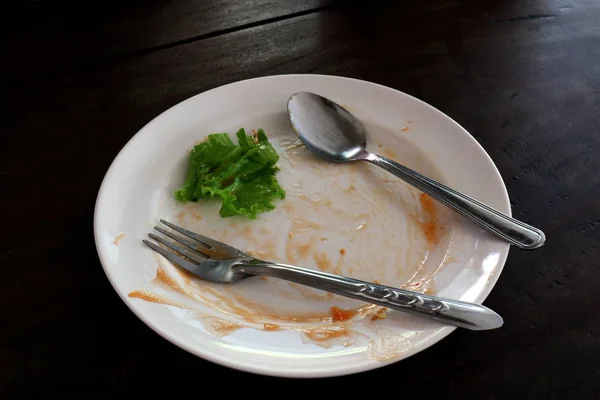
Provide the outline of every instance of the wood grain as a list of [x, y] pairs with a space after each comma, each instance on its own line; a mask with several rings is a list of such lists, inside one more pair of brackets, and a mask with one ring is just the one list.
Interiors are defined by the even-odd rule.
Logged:
[[2, 79], [10, 78], [9, 83], [28, 78], [33, 74], [49, 75], [73, 70], [79, 67], [101, 64], [114, 58], [127, 58], [238, 30], [284, 18], [315, 12], [333, 6], [334, 0], [248, 0], [244, 1], [228, 0], [205, 0], [201, 1], [185, 0], [170, 1], [164, 0], [101, 3], [91, 6], [83, 2], [79, 5], [37, 1], [20, 3], [11, 13], [5, 14], [4, 23], [10, 26], [9, 36], [4, 36], [4, 61], [0, 67]]
[[[157, 392], [156, 373], [165, 386], [219, 376], [237, 382], [232, 391], [271, 387], [283, 380], [250, 375], [216, 366], [183, 352], [153, 333], [126, 309], [104, 276], [93, 245], [92, 219], [95, 197], [105, 171], [126, 141], [158, 113], [190, 96], [219, 85], [251, 77], [285, 73], [319, 73], [349, 76], [381, 83], [416, 96], [446, 112], [474, 135], [498, 165], [511, 197], [514, 216], [541, 227], [549, 237], [546, 247], [529, 252], [513, 249], [498, 284], [485, 303], [505, 317], [503, 329], [482, 333], [457, 331], [437, 345], [403, 362], [354, 377], [308, 381], [285, 381], [286, 391], [318, 392], [328, 388], [373, 391], [373, 381], [404, 395], [462, 397], [482, 399], [521, 398], [594, 399], [600, 391], [600, 320], [594, 306], [600, 303], [598, 261], [600, 257], [600, 158], [596, 154], [600, 146], [600, 67], [600, 5], [594, 1], [434, 1], [406, 4], [388, 1], [352, 2], [343, 6], [299, 15], [188, 42], [195, 25], [187, 20], [179, 28], [181, 44], [127, 57], [110, 57], [99, 63], [53, 75], [54, 67], [40, 64], [2, 91], [4, 129], [0, 139], [0, 185], [2, 209], [0, 220], [9, 233], [0, 244], [0, 300], [5, 306], [0, 334], [0, 387], [6, 398], [47, 393], [117, 395], [125, 393], [150, 394]], [[119, 29], [100, 20], [98, 29], [119, 38]], [[89, 49], [76, 48], [72, 60], [89, 60]], [[224, 17], [228, 26], [239, 26], [239, 12]], [[147, 6], [149, 14], [161, 15], [161, 2]], [[139, 22], [137, 38], [154, 29]], [[98, 52], [115, 55], [110, 45]], [[12, 38], [12, 47], [21, 46], [20, 38]], [[53, 26], [44, 26], [50, 36], [56, 34]], [[119, 54], [144, 47], [120, 48]]]

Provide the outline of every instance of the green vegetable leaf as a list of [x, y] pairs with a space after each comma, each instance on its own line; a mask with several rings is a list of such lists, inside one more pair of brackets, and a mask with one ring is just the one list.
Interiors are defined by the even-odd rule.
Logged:
[[218, 197], [222, 198], [221, 216], [245, 215], [252, 219], [256, 218], [257, 214], [274, 209], [273, 200], [277, 198], [285, 199], [285, 191], [279, 184], [275, 176], [278, 170], [275, 166], [280, 157], [268, 140], [264, 131], [260, 129], [252, 136], [247, 136], [243, 128], [236, 133], [238, 145], [234, 144], [226, 133], [209, 135], [206, 141], [195, 146], [190, 153], [188, 169], [186, 179], [182, 187], [175, 192], [175, 198], [180, 201], [196, 201], [201, 198]]

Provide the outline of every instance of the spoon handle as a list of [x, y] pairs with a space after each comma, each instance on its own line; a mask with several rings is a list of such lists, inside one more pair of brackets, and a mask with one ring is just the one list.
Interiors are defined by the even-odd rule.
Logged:
[[370, 162], [386, 170], [459, 213], [500, 238], [522, 249], [534, 249], [542, 246], [545, 240], [545, 234], [540, 230], [506, 215], [466, 195], [456, 191], [392, 160], [375, 154], [369, 153], [365, 159]]
[[329, 292], [379, 305], [403, 312], [435, 320], [447, 324], [471, 330], [483, 330], [496, 329], [503, 325], [503, 319], [492, 310], [482, 305], [433, 296], [363, 281], [347, 277], [285, 264], [265, 262], [257, 260], [248, 264], [240, 264], [237, 268], [241, 272], [253, 275], [265, 275], [294, 282]]

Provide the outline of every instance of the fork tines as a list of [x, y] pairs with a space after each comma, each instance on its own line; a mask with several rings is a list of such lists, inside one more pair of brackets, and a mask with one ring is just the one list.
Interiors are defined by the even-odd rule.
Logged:
[[[169, 230], [164, 229], [159, 226], [153, 226], [155, 230], [166, 237], [160, 236], [150, 232], [148, 236], [165, 247], [158, 246], [153, 242], [144, 239], [143, 242], [152, 249], [162, 255], [170, 261], [175, 263], [189, 270], [182, 262], [187, 263], [200, 263], [209, 258], [218, 259], [229, 259], [239, 257], [248, 257], [248, 255], [235, 248], [228, 245], [207, 237], [188, 230], [163, 219], [160, 219], [161, 224], [183, 235], [177, 234]], [[180, 255], [186, 258], [184, 259], [168, 250], [169, 248]]]

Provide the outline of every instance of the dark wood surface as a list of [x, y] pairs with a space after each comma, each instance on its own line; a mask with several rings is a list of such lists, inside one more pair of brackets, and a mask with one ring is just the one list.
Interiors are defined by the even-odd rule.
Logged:
[[[600, 3], [593, 0], [462, 1], [432, 0], [419, 2], [379, 1], [159, 0], [122, 5], [68, 6], [52, 2], [24, 2], [4, 10], [2, 27], [0, 173], [2, 240], [0, 244], [0, 301], [3, 306], [0, 333], [0, 398], [18, 398], [52, 393], [139, 396], [156, 393], [160, 388], [196, 387], [198, 397], [218, 377], [236, 382], [230, 390], [237, 395], [254, 393], [265, 396], [302, 391], [305, 396], [322, 395], [324, 390], [367, 392], [375, 396], [415, 396], [419, 398], [536, 399], [596, 399], [600, 392], [600, 171], [600, 35]], [[194, 94], [240, 79], [281, 73], [318, 73], [348, 76], [376, 82], [410, 93], [447, 113], [471, 132], [495, 161], [508, 187], [514, 215], [544, 229], [548, 238], [546, 247], [528, 252], [513, 249], [499, 282], [485, 303], [505, 317], [503, 329], [478, 333], [459, 330], [435, 346], [405, 361], [355, 376], [306, 381], [269, 378], [230, 370], [196, 358], [157, 336], [133, 315], [116, 295], [102, 271], [93, 242], [92, 222], [94, 202], [104, 173], [120, 149], [135, 132], [161, 111]]]

